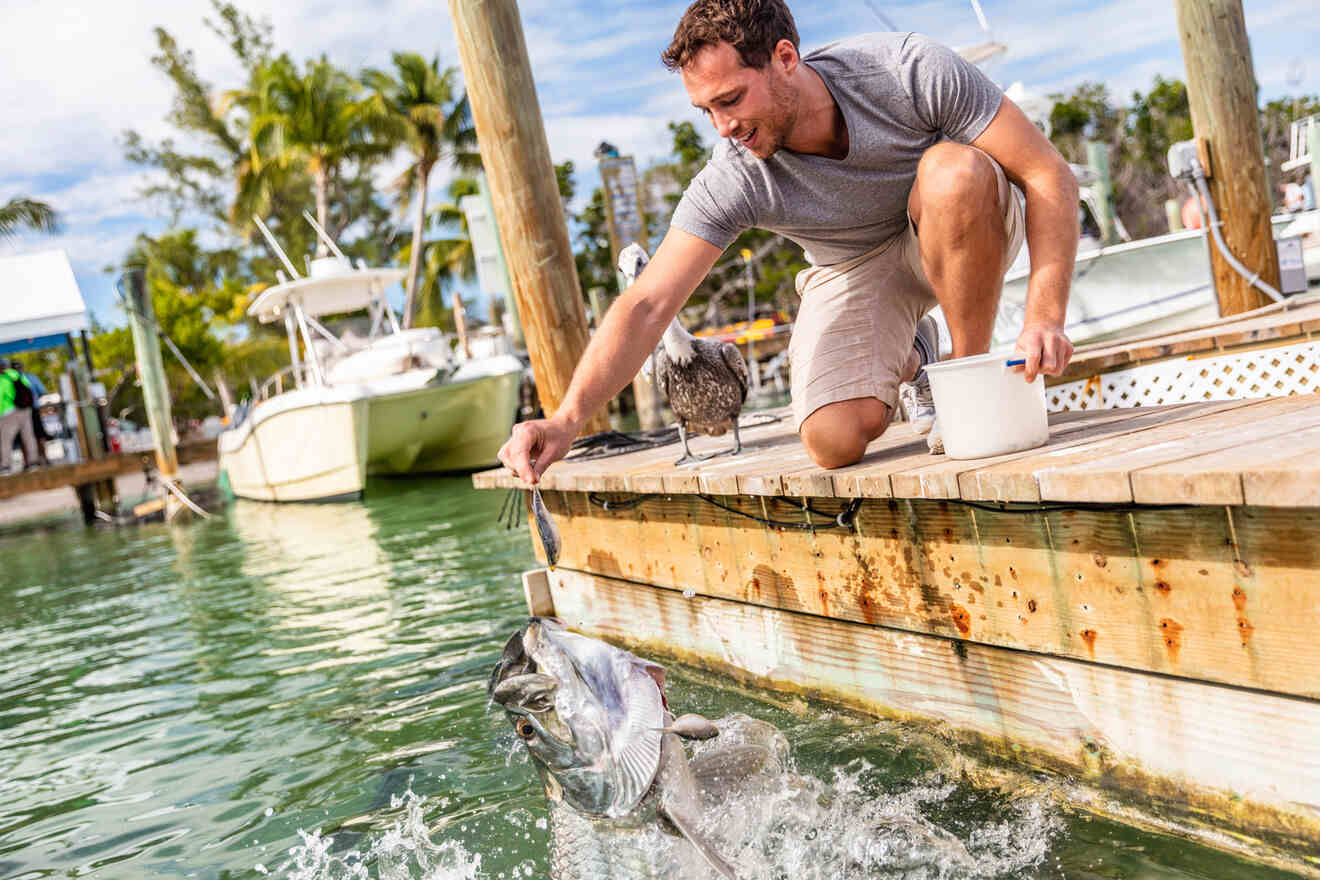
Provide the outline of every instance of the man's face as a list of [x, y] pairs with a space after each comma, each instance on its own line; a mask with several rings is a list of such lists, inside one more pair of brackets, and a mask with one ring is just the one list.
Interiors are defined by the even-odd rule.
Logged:
[[689, 64], [681, 69], [682, 80], [693, 104], [707, 115], [721, 137], [736, 139], [760, 159], [768, 158], [783, 146], [795, 118], [795, 99], [778, 59], [774, 57], [760, 70], [743, 66], [737, 52], [730, 44], [722, 42], [702, 48]]

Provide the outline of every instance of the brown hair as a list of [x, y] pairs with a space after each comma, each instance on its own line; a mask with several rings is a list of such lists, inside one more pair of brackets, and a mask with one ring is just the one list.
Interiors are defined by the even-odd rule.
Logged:
[[783, 0], [696, 0], [685, 12], [678, 25], [671, 44], [662, 54], [661, 61], [671, 72], [687, 65], [704, 46], [727, 42], [737, 51], [744, 66], [759, 69], [769, 63], [774, 48], [780, 40], [787, 39], [797, 48], [799, 44], [798, 33], [791, 13]]

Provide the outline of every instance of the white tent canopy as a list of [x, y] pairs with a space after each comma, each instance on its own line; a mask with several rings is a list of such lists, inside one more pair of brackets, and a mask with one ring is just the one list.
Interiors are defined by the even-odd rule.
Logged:
[[60, 343], [64, 334], [73, 333], [89, 328], [87, 310], [66, 254], [61, 249], [17, 256], [0, 258], [0, 350], [14, 351]]

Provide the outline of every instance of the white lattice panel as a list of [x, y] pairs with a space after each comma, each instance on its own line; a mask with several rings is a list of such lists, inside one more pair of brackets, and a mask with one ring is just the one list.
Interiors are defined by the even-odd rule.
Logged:
[[1174, 359], [1106, 373], [1091, 379], [1055, 385], [1046, 389], [1047, 407], [1051, 412], [1167, 405], [1189, 402], [1282, 396], [1313, 392], [1320, 388], [1320, 342], [1306, 341], [1285, 346], [1206, 357]]

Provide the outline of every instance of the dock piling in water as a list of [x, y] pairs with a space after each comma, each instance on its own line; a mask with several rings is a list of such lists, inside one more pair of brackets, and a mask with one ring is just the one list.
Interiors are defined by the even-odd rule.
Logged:
[[[173, 439], [171, 405], [165, 375], [153, 305], [147, 287], [144, 267], [136, 266], [128, 269], [123, 276], [128, 315], [135, 351], [138, 374], [141, 382], [148, 421], [153, 438], [157, 465], [162, 483], [178, 486], [178, 458]], [[187, 515], [187, 508], [167, 487], [164, 506], [166, 522], [171, 522]]]

